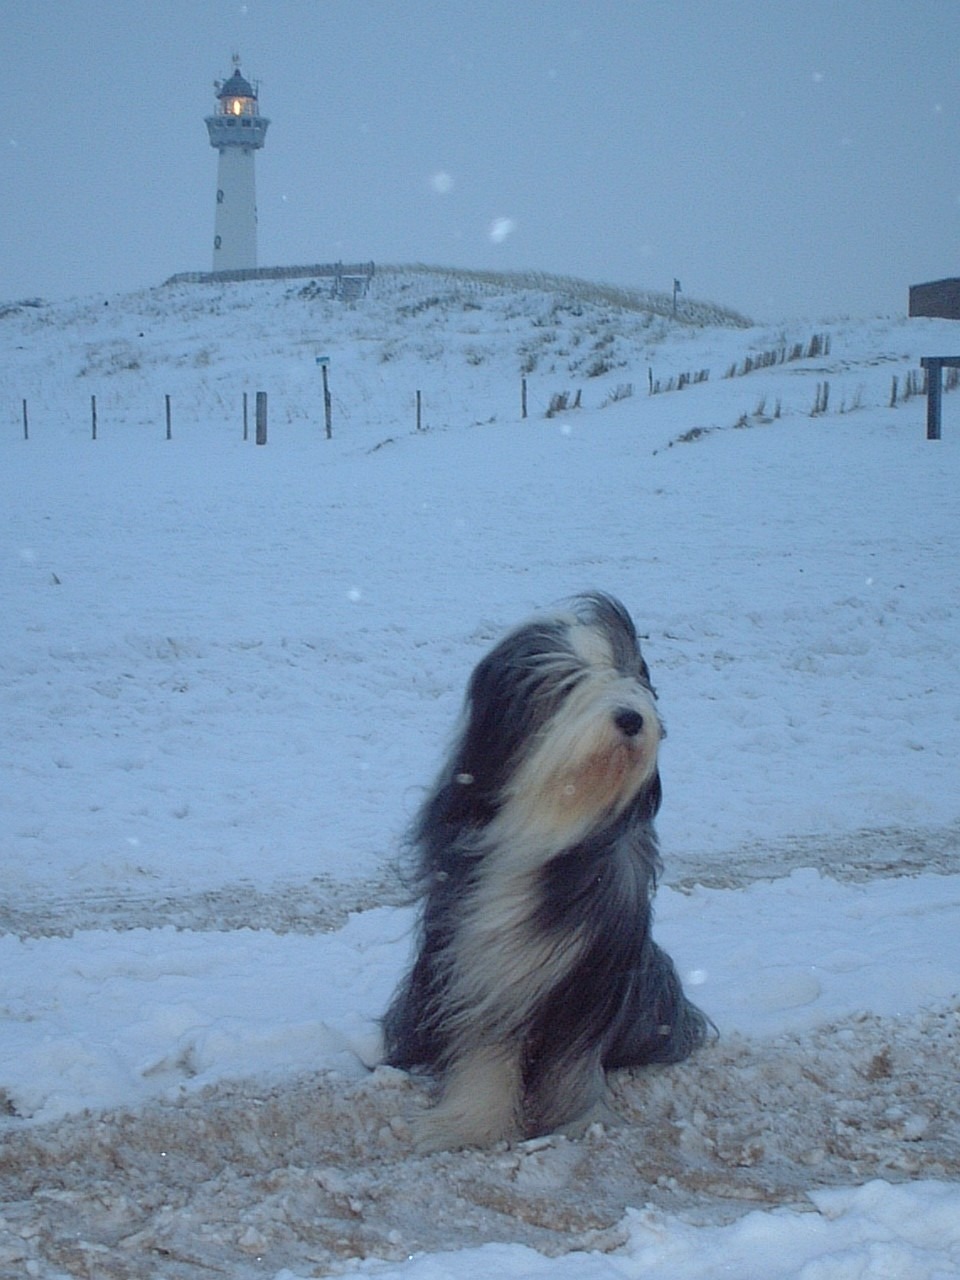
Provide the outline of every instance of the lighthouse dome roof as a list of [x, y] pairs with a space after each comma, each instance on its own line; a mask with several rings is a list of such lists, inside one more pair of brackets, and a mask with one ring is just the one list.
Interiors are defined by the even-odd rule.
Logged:
[[237, 68], [229, 79], [222, 84], [216, 96], [220, 99], [227, 97], [244, 97], [256, 99], [258, 94]]

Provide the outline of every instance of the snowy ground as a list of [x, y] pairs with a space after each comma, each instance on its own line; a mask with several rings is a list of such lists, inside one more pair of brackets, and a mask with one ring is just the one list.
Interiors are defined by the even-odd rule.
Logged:
[[[329, 301], [303, 282], [163, 288], [130, 297], [0, 309], [0, 687], [2, 695], [0, 1018], [0, 1276], [305, 1277], [344, 1269], [385, 1276], [532, 1276], [943, 1277], [960, 1274], [960, 824], [956, 764], [960, 742], [959, 401], [945, 397], [943, 441], [924, 441], [922, 398], [901, 399], [921, 355], [956, 353], [956, 329], [947, 322], [881, 320], [759, 329], [685, 325], [586, 294], [486, 285], [447, 275], [384, 273], [355, 307]], [[410, 918], [390, 862], [449, 734], [470, 668], [499, 633], [534, 608], [591, 586], [619, 593], [636, 616], [667, 722], [658, 933], [723, 1036], [690, 1064], [612, 1081], [623, 1129], [487, 1152], [414, 1156], [408, 1118], [428, 1100], [422, 1082], [377, 1069], [375, 1022], [406, 959]], [[270, 444], [242, 441], [241, 394], [270, 393]], [[808, 345], [819, 334], [828, 349], [742, 374], [745, 359]], [[317, 355], [329, 356], [335, 438], [325, 440]], [[545, 418], [552, 395], [581, 391], [581, 408]], [[708, 380], [669, 391], [670, 379], [707, 369]], [[520, 371], [527, 373], [530, 418], [520, 422]], [[164, 439], [164, 394], [173, 400], [173, 440]], [[425, 431], [414, 432], [415, 391], [422, 391]], [[97, 395], [98, 440], [91, 441], [90, 396]], [[810, 415], [829, 382], [828, 412]]]

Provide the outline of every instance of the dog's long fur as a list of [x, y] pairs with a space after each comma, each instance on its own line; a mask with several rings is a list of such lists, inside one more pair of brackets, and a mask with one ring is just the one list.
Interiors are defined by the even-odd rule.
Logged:
[[496, 1143], [566, 1128], [572, 1132], [606, 1115], [604, 1069], [681, 1061], [705, 1040], [709, 1020], [686, 999], [673, 963], [651, 938], [651, 905], [660, 863], [653, 821], [662, 800], [657, 751], [664, 731], [633, 622], [617, 599], [598, 593], [577, 597], [567, 612], [536, 618], [507, 635], [476, 667], [469, 684], [462, 727], [449, 759], [417, 817], [411, 837], [423, 899], [416, 959], [384, 1017], [385, 1061], [397, 1067], [423, 1067], [440, 1077], [440, 1102], [423, 1117], [417, 1137], [423, 1149]]

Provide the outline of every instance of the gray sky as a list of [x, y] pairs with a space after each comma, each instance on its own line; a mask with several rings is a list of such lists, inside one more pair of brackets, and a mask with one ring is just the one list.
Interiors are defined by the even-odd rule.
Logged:
[[245, 76], [260, 81], [260, 109], [271, 121], [265, 148], [256, 157], [261, 265], [357, 260], [540, 270], [668, 291], [677, 276], [686, 292], [768, 320], [904, 313], [908, 284], [960, 273], [960, 0], [246, 0], [5, 0], [0, 31], [0, 83], [3, 93], [0, 300], [128, 290], [211, 266], [216, 164], [202, 118], [214, 109], [213, 80], [229, 75], [236, 50]]

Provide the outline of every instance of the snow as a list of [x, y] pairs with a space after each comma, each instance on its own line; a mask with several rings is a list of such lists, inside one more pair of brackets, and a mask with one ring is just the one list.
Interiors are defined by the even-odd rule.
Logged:
[[[922, 398], [901, 398], [920, 356], [955, 350], [950, 322], [882, 319], [754, 330], [709, 307], [684, 324], [600, 290], [418, 270], [382, 272], [356, 305], [328, 300], [321, 281], [165, 287], [135, 295], [0, 309], [0, 561], [3, 740], [0, 933], [0, 1275], [307, 1276], [345, 1270], [380, 1276], [532, 1276], [943, 1277], [960, 1274], [960, 893], [956, 764], [960, 735], [958, 449], [948, 394], [941, 442], [924, 440]], [[635, 613], [667, 723], [657, 932], [722, 1038], [692, 1063], [611, 1081], [625, 1128], [483, 1152], [414, 1155], [407, 1121], [428, 1098], [422, 1083], [374, 1065], [377, 1019], [407, 958], [412, 917], [392, 862], [451, 731], [470, 669], [499, 633], [537, 607], [591, 586], [615, 591]], [[265, 389], [271, 402], [268, 446], [242, 440], [241, 395]], [[829, 338], [828, 351], [725, 378], [746, 357], [808, 343], [814, 332]], [[325, 440], [317, 354], [329, 355], [335, 436]], [[648, 383], [704, 369], [708, 380], [648, 396]], [[552, 395], [579, 390], [581, 408], [545, 417]], [[822, 382], [830, 382], [829, 411], [810, 416]], [[527, 377], [530, 418], [520, 421], [520, 372]], [[164, 439], [164, 394], [172, 397], [173, 439]], [[98, 440], [90, 440], [90, 395], [97, 395]], [[414, 430], [418, 390], [426, 429]]]
[[[531, 1250], [503, 1245], [490, 1245], [452, 1255], [418, 1258], [399, 1268], [364, 1267], [363, 1272], [383, 1280], [454, 1280], [458, 1277], [496, 1275], [522, 1280], [543, 1276], [558, 1280], [633, 1280], [640, 1277], [667, 1275], [673, 1280], [712, 1280], [724, 1273], [740, 1280], [785, 1280], [802, 1275], [805, 1280], [847, 1280], [854, 1276], [910, 1277], [955, 1275], [960, 1253], [960, 1190], [942, 1184], [920, 1183], [898, 1188], [877, 1180], [860, 1188], [815, 1192], [811, 1196], [820, 1214], [793, 1214], [780, 1211], [751, 1213], [734, 1223], [720, 1228], [692, 1228], [654, 1211], [627, 1211], [626, 1220], [627, 1241], [616, 1254], [573, 1254], [549, 1260]], [[943, 1239], [952, 1246], [953, 1267], [942, 1270], [942, 1257], [928, 1248], [929, 1239]], [[293, 1273], [283, 1271], [277, 1279], [293, 1280]], [[913, 1224], [903, 1233], [905, 1220]]]
[[[375, 1024], [407, 959], [412, 912], [383, 908], [356, 913], [336, 932], [304, 934], [245, 928], [225, 931], [136, 928], [117, 932], [90, 930], [66, 937], [0, 937], [7, 1028], [0, 1056], [0, 1078], [18, 1114], [48, 1121], [90, 1106], [139, 1103], [152, 1096], [195, 1091], [234, 1075], [238, 1061], [257, 1074], [328, 1068], [358, 1076], [377, 1059]], [[960, 978], [955, 929], [960, 912], [960, 882], [956, 876], [924, 875], [859, 884], [839, 883], [813, 870], [799, 870], [784, 878], [728, 890], [659, 891], [658, 936], [677, 960], [689, 989], [726, 1034], [757, 1037], [804, 1031], [868, 1011], [887, 1017], [950, 1002]], [[769, 935], [756, 929], [756, 920], [776, 920], [783, 935], [772, 948]], [[303, 977], [324, 974], [322, 983]]]

